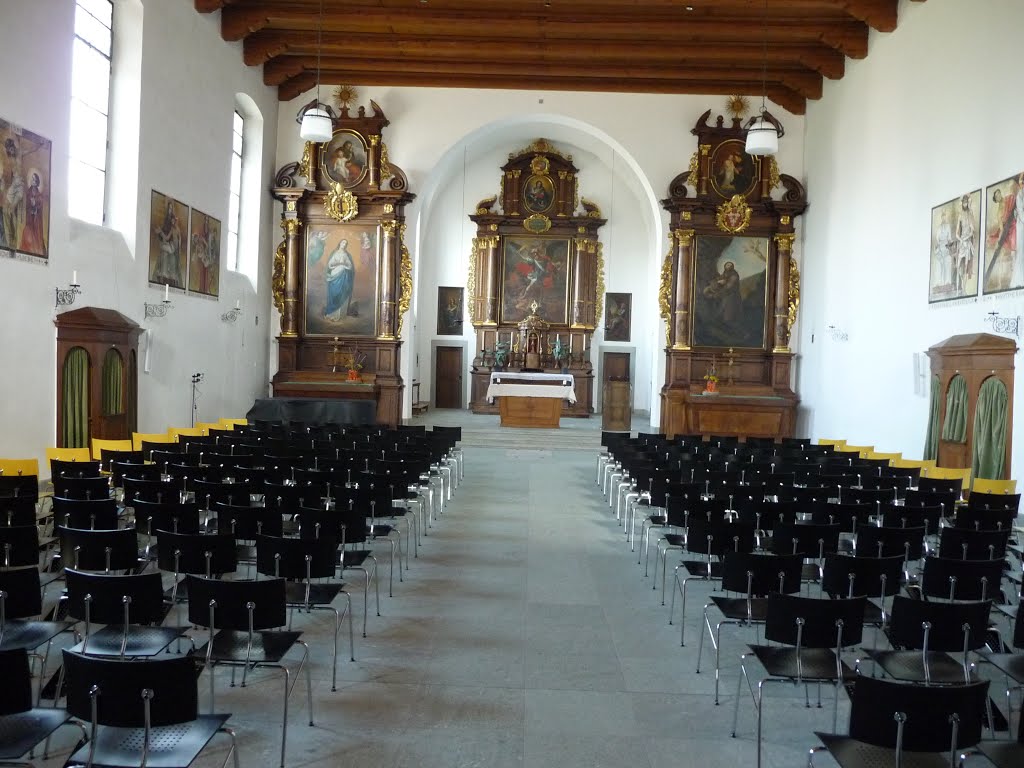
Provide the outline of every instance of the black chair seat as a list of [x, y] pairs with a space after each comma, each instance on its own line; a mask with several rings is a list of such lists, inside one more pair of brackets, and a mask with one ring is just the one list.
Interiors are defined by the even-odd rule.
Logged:
[[[308, 604], [313, 605], [328, 605], [340, 594], [345, 585], [336, 583], [314, 583], [309, 586]], [[290, 605], [306, 605], [306, 584], [298, 582], [287, 582], [285, 588], [286, 602]]]
[[[161, 653], [176, 640], [185, 634], [187, 627], [165, 627], [131, 626], [129, 630], [124, 652], [124, 656], [151, 657]], [[89, 638], [69, 649], [73, 652], [86, 654], [92, 656], [120, 656], [123, 639], [123, 627], [109, 625], [90, 634]]]
[[977, 750], [998, 768], [1018, 768], [1024, 764], [1024, 744], [1004, 741], [988, 741], [979, 743]]
[[7, 715], [0, 717], [0, 760], [15, 760], [23, 756], [70, 719], [70, 717], [64, 709], [43, 708], [34, 708], [29, 711]]
[[5, 626], [2, 639], [0, 643], [0, 651], [4, 651], [19, 648], [30, 650], [37, 648], [48, 642], [58, 635], [74, 626], [73, 622], [25, 621], [8, 620]]
[[372, 550], [359, 550], [345, 549], [343, 552], [343, 564], [345, 568], [359, 568], [366, 560], [372, 556]]
[[724, 565], [722, 561], [718, 560], [709, 563], [705, 560], [686, 560], [681, 562], [681, 566], [687, 573], [690, 576], [707, 579], [721, 579], [724, 569]]
[[[180, 724], [155, 727], [150, 731], [150, 746], [146, 765], [152, 768], [184, 768], [189, 765], [218, 731], [224, 726], [230, 715], [219, 714], [215, 715], [200, 715], [197, 720]], [[91, 747], [95, 748], [93, 764], [97, 768], [137, 768], [143, 734], [142, 729], [109, 727], [100, 726], [93, 745], [85, 745], [70, 757], [68, 763], [87, 764]], [[183, 762], [190, 755], [190, 763]]]
[[1006, 653], [998, 654], [979, 651], [978, 655], [983, 659], [994, 666], [1003, 673], [1011, 678], [1019, 684], [1024, 684], [1024, 654], [1018, 653], [1014, 654]]
[[[756, 656], [770, 677], [781, 677], [798, 678], [797, 656], [795, 648], [784, 646], [750, 646], [751, 650]], [[802, 679], [812, 681], [834, 681], [836, 677], [836, 657], [833, 650], [821, 648], [803, 648], [800, 653]], [[844, 680], [852, 679], [856, 674], [844, 661], [841, 665]]]
[[[905, 651], [866, 650], [867, 655], [891, 677], [903, 681], [925, 681], [925, 671], [921, 652], [917, 650]], [[933, 651], [928, 653], [931, 683], [937, 684], [963, 684], [965, 681], [963, 665], [946, 653]]]
[[[845, 736], [815, 732], [818, 737], [838, 764], [846, 768], [862, 768], [866, 766], [895, 766], [896, 754], [894, 750], [865, 743]], [[949, 768], [948, 754], [926, 753], [904, 751], [902, 757], [903, 768]]]
[[[249, 636], [246, 632], [230, 630], [221, 630], [214, 636], [211, 661], [221, 663], [244, 663], [247, 658], [250, 663], [279, 663], [301, 636], [303, 632], [283, 631], [260, 631], [252, 633], [252, 650], [247, 654]], [[206, 658], [208, 642], [196, 651], [196, 657]]]
[[872, 625], [878, 627], [884, 626], [884, 615], [882, 609], [876, 604], [868, 599], [865, 604], [864, 617], [863, 621], [865, 625]]
[[[745, 598], [729, 598], [711, 595], [711, 599], [727, 619], [734, 620], [749, 620], [763, 623], [767, 616], [767, 601], [763, 599], [754, 599], [749, 601]], [[750, 606], [750, 613], [748, 617], [748, 601]]]
[[[685, 536], [677, 533], [665, 533], [662, 538], [668, 546], [678, 548], [683, 546], [685, 542]], [[653, 520], [655, 518], [649, 518]]]

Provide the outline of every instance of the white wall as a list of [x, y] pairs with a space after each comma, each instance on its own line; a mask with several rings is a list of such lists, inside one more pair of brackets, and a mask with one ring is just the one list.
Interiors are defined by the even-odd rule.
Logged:
[[[269, 279], [260, 280], [258, 294], [247, 277], [221, 269], [220, 301], [172, 291], [173, 306], [165, 318], [144, 320], [144, 302], [159, 302], [163, 292], [147, 284], [150, 192], [155, 188], [226, 223], [232, 123], [236, 92], [250, 95], [264, 116], [264, 148], [276, 146], [277, 92], [262, 85], [261, 70], [243, 66], [240, 45], [221, 41], [219, 14], [199, 15], [190, 0], [146, 0], [142, 4], [141, 84], [127, 90], [140, 94], [137, 188], [127, 199], [137, 198], [137, 216], [118, 216], [115, 222], [129, 231], [89, 226], [67, 218], [67, 153], [74, 4], [65, 0], [38, 0], [17, 4], [0, 29], [0, 70], [18, 75], [0, 79], [0, 117], [53, 140], [49, 264], [0, 258], [0, 337], [5, 371], [0, 381], [0, 457], [42, 456], [55, 442], [55, 379], [54, 287], [67, 285], [76, 269], [83, 291], [75, 305], [113, 308], [153, 331], [150, 374], [139, 374], [139, 431], [159, 431], [190, 423], [191, 373], [204, 372], [198, 420], [243, 415], [255, 398], [267, 392], [267, 338], [270, 312]], [[274, 222], [272, 208], [266, 200], [258, 229], [260, 274], [269, 276]], [[235, 325], [222, 322], [219, 316], [240, 299], [245, 312]], [[274, 158], [268, 149], [260, 176], [265, 180], [272, 177]], [[131, 169], [133, 157], [119, 167]], [[146, 348], [140, 345], [140, 369]]]
[[[659, 393], [664, 377], [664, 325], [658, 317], [657, 293], [661, 262], [668, 248], [668, 217], [657, 202], [667, 196], [669, 181], [686, 168], [697, 141], [689, 131], [707, 108], [721, 113], [725, 99], [694, 96], [368, 87], [359, 87], [361, 104], [377, 101], [392, 124], [383, 132], [391, 161], [408, 173], [410, 190], [419, 196], [407, 210], [407, 238], [415, 268], [415, 297], [405, 324], [401, 373], [406, 382], [419, 378], [423, 400], [432, 391], [431, 344], [446, 338], [435, 336], [437, 285], [465, 286], [474, 225], [468, 218], [479, 200], [498, 193], [499, 169], [510, 154], [542, 136], [573, 157], [580, 171], [580, 194], [597, 203], [609, 221], [599, 232], [605, 255], [605, 291], [633, 293], [633, 330], [630, 344], [605, 343], [599, 331], [592, 344], [592, 359], [596, 367], [598, 347], [636, 347], [634, 409], [651, 412], [652, 425], [660, 419]], [[801, 179], [803, 119], [773, 105], [769, 106], [788, 129], [779, 158], [782, 171]], [[305, 93], [280, 109], [278, 166], [299, 159], [302, 149], [293, 115], [310, 97]], [[410, 393], [407, 388], [404, 415], [411, 413]], [[473, 339], [472, 326], [466, 322], [464, 339]]]
[[[900, 4], [899, 30], [887, 35], [872, 34], [868, 59], [848, 64], [843, 80], [827, 84], [823, 98], [809, 107], [806, 123], [805, 162], [810, 207], [803, 225], [803, 301], [798, 327], [800, 359], [799, 391], [805, 407], [801, 431], [813, 437], [837, 437], [918, 458], [923, 448], [927, 415], [927, 385], [916, 395], [912, 356], [954, 334], [992, 332], [984, 319], [992, 309], [1010, 317], [1024, 313], [1021, 292], [928, 306], [930, 214], [934, 206], [1024, 170], [1024, 143], [1020, 138], [1024, 104], [1020, 97], [1020, 32], [1024, 27], [1024, 4], [1016, 0], [988, 0], [984, 3], [936, 0], [923, 4], [905, 1]], [[1023, 385], [1016, 377], [1013, 477], [1020, 477], [1024, 462]], [[849, 341], [833, 341], [827, 328], [832, 324], [847, 334]]]

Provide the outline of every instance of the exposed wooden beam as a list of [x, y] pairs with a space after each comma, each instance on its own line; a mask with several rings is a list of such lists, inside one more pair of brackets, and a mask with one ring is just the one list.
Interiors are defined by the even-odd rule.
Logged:
[[224, 4], [224, 0], [195, 0], [194, 5], [197, 12], [204, 13], [211, 13], [220, 10]]
[[897, 18], [898, 0], [847, 0], [843, 4], [844, 9], [852, 16], [880, 32], [890, 32], [895, 30], [897, 25]]

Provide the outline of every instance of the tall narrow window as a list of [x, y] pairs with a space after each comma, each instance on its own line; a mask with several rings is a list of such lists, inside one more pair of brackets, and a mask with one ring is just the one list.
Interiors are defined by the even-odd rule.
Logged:
[[112, 0], [76, 0], [75, 27], [72, 56], [69, 184], [68, 199], [70, 216], [99, 225], [104, 222], [106, 173], [108, 156], [108, 120], [110, 97], [112, 39]]
[[228, 268], [236, 272], [239, 268], [239, 239], [238, 234], [240, 229], [241, 207], [242, 165], [244, 119], [239, 112], [235, 110], [233, 120], [232, 152], [231, 165], [228, 224], [227, 249]]

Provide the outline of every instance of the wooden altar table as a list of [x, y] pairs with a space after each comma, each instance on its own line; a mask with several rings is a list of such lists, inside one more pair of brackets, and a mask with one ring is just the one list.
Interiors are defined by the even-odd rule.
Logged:
[[515, 427], [558, 428], [563, 399], [575, 403], [574, 379], [571, 374], [492, 372], [487, 393], [488, 402], [498, 397], [501, 426]]

